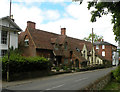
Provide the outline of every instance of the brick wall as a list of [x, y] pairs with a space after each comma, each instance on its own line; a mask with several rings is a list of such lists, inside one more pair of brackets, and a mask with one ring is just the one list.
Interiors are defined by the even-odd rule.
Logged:
[[96, 49], [96, 46], [94, 46], [96, 51], [98, 52], [98, 54], [102, 56], [102, 51], [105, 51], [105, 57], [104, 55], [105, 59], [106, 59], [112, 62], [112, 45], [105, 45], [105, 49], [102, 49], [102, 45], [99, 45], [99, 49]]

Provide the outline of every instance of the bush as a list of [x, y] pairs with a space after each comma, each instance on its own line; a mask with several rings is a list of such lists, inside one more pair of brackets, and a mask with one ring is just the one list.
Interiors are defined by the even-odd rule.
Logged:
[[60, 67], [56, 67], [56, 71], [59, 71], [60, 69]]
[[[29, 72], [34, 71], [49, 70], [51, 67], [50, 60], [49, 62], [46, 58], [42, 57], [37, 57], [39, 56], [33, 57], [24, 57], [20, 55], [20, 54], [15, 52], [11, 52], [10, 55], [9, 67], [9, 71], [10, 75], [14, 74], [14, 73]], [[8, 60], [8, 56], [7, 55], [3, 57], [2, 60], [2, 73], [4, 77], [6, 76], [7, 68]]]
[[112, 71], [113, 77], [114, 77], [116, 81], [120, 83], [120, 66], [119, 66], [114, 70]]

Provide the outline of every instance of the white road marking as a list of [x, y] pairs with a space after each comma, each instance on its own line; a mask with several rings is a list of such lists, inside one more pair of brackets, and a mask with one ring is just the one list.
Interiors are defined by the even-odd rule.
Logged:
[[89, 78], [81, 78], [83, 79], [78, 79], [74, 81], [76, 82], [81, 81]]
[[50, 88], [49, 88], [45, 90], [49, 90], [53, 89], [58, 88], [64, 85], [65, 84], [63, 84]]

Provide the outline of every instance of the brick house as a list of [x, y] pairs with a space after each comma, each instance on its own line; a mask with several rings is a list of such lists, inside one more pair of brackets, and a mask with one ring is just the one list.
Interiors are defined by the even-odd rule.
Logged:
[[[68, 65], [72, 64], [77, 67], [81, 67], [81, 63], [84, 62], [89, 65], [96, 64], [103, 64], [104, 60], [105, 60], [104, 57], [101, 56], [96, 53], [94, 48], [92, 48], [92, 44], [89, 42], [82, 40], [70, 37], [69, 38], [66, 34], [66, 28], [61, 28], [61, 34], [57, 34], [49, 32], [48, 32], [41, 30], [35, 28], [36, 24], [36, 23], [29, 21], [27, 22], [27, 26], [24, 33], [23, 31], [19, 36], [19, 44], [20, 48], [23, 52], [23, 56], [42, 56], [51, 60], [54, 64], [58, 65], [63, 64]], [[92, 53], [93, 51], [93, 55]]]
[[110, 43], [106, 42], [102, 39], [103, 40], [100, 40], [94, 43], [94, 47], [97, 53], [102, 56], [107, 60], [111, 63], [109, 64], [113, 64], [114, 65], [115, 60], [115, 56], [117, 48], [118, 47]]

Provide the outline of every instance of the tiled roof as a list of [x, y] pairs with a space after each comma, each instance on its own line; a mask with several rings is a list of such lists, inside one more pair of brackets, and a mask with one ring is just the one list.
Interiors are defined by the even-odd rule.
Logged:
[[99, 42], [94, 42], [94, 45], [111, 45], [116, 47], [118, 47], [108, 42], [104, 41], [99, 41], [101, 42], [97, 41]]
[[[82, 40], [66, 36], [67, 35], [61, 35], [49, 32], [48, 32], [41, 30], [29, 28], [26, 29], [29, 31], [29, 32], [33, 41], [34, 41], [35, 47], [39, 49], [44, 49], [53, 50], [54, 54], [57, 56], [62, 56], [69, 57], [70, 53], [70, 51], [74, 51], [73, 52], [76, 56], [77, 57], [82, 61], [86, 61], [86, 59], [81, 56], [81, 52], [85, 43], [86, 47], [87, 46], [88, 51], [91, 51], [92, 46], [91, 43], [84, 40]], [[59, 44], [57, 45], [62, 46], [66, 41], [67, 43], [69, 48], [67, 49], [69, 50], [64, 50], [62, 49], [56, 50], [53, 45], [55, 44]], [[22, 32], [19, 36], [19, 40], [24, 40], [25, 32]], [[90, 54], [89, 52], [88, 54]]]

